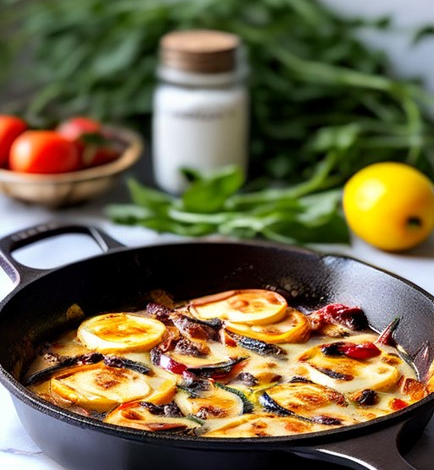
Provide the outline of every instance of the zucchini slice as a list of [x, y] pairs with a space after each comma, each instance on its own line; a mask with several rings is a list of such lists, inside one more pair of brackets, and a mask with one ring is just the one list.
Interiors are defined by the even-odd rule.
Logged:
[[269, 405], [271, 399], [276, 406], [277, 414], [295, 414], [307, 417], [317, 414], [318, 410], [326, 408], [330, 406], [336, 406], [344, 408], [348, 405], [344, 395], [332, 389], [319, 384], [308, 382], [296, 381], [287, 383], [279, 384], [267, 389], [263, 394], [264, 399], [260, 401], [264, 404], [267, 411], [273, 411]]
[[130, 427], [147, 431], [156, 432], [179, 432], [183, 433], [192, 431], [201, 427], [200, 421], [191, 419], [187, 417], [174, 417], [151, 413], [144, 402], [136, 401], [119, 406], [111, 412], [105, 417], [104, 422], [120, 426]]
[[217, 419], [228, 418], [242, 415], [245, 411], [245, 402], [239, 394], [225, 387], [210, 382], [210, 386], [208, 389], [199, 391], [192, 394], [188, 393], [185, 389], [180, 389], [174, 400], [184, 415], [191, 415], [200, 419]]
[[244, 438], [288, 435], [305, 433], [325, 429], [323, 425], [301, 420], [296, 417], [290, 416], [281, 417], [270, 413], [259, 413], [257, 414], [247, 414], [227, 422], [222, 422], [222, 424], [206, 432], [202, 435], [206, 437], [219, 437]]
[[279, 416], [292, 416], [315, 423], [326, 425], [341, 425], [345, 422], [347, 424], [353, 424], [358, 421], [347, 414], [344, 409], [348, 406], [344, 396], [336, 391], [314, 383], [297, 381], [288, 383], [280, 384], [270, 388], [261, 395], [259, 401], [266, 411], [273, 413]]
[[147, 376], [133, 370], [110, 367], [101, 362], [96, 364], [72, 367], [53, 377], [50, 382], [51, 393], [56, 401], [65, 406], [72, 405], [77, 405], [87, 409], [99, 412], [105, 412], [111, 410], [119, 404], [138, 399], [144, 399], [153, 393]]

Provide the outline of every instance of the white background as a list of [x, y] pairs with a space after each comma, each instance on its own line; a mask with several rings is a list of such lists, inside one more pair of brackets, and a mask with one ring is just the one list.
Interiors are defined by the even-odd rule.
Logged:
[[434, 92], [434, 37], [427, 38], [415, 46], [411, 47], [411, 37], [415, 29], [425, 24], [434, 24], [434, 0], [321, 0], [321, 2], [348, 17], [364, 16], [371, 18], [376, 18], [386, 15], [391, 16], [396, 29], [396, 33], [372, 33], [364, 34], [363, 38], [373, 47], [381, 49], [387, 52], [394, 70], [399, 75], [405, 77], [421, 77], [429, 90]]

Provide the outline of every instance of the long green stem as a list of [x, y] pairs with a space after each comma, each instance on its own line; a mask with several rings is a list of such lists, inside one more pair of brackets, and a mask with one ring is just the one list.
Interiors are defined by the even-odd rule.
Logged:
[[286, 199], [291, 199], [296, 200], [301, 197], [321, 189], [325, 189], [325, 183], [336, 163], [338, 159], [338, 153], [335, 151], [329, 153], [317, 168], [317, 171], [310, 179], [292, 187], [281, 189], [271, 189], [253, 192], [245, 194], [238, 194], [231, 197], [226, 203], [229, 208], [233, 209], [247, 205], [264, 204], [264, 203]]
[[388, 78], [381, 76], [372, 74], [368, 74], [344, 67], [308, 60], [303, 60], [282, 47], [276, 47], [270, 52], [273, 56], [291, 70], [297, 76], [301, 76], [304, 80], [319, 84], [322, 83], [335, 85], [339, 84], [353, 87], [357, 87], [391, 92], [398, 86], [395, 82]]
[[407, 116], [409, 135], [408, 143], [409, 149], [407, 163], [414, 165], [418, 160], [421, 151], [423, 140], [421, 137], [423, 127], [421, 118], [421, 114], [419, 109], [412, 97], [405, 93], [402, 99], [403, 101], [403, 107]]

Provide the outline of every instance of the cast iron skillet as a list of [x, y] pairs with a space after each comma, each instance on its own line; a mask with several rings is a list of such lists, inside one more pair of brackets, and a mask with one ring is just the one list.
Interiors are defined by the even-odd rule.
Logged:
[[[65, 311], [73, 303], [79, 304], [87, 315], [145, 305], [147, 291], [154, 288], [165, 289], [177, 298], [184, 299], [226, 289], [275, 287], [285, 294], [292, 305], [314, 308], [333, 301], [362, 306], [373, 329], [380, 331], [397, 316], [402, 317], [396, 332], [396, 338], [415, 362], [420, 375], [424, 376], [434, 353], [434, 297], [409, 282], [351, 258], [331, 255], [322, 255], [305, 250], [257, 243], [217, 242], [188, 242], [133, 248], [124, 247], [104, 233], [93, 227], [46, 224], [12, 234], [0, 241], [0, 264], [17, 286], [0, 304], [0, 380], [11, 394], [18, 414], [31, 437], [46, 454], [69, 470], [137, 470], [145, 468], [168, 469], [234, 469], [263, 470], [284, 461], [289, 466], [294, 454], [347, 466], [356, 469], [406, 470], [413, 468], [400, 456], [418, 439], [434, 410], [434, 394], [397, 413], [358, 425], [316, 433], [288, 437], [225, 439], [195, 438], [187, 436], [155, 434], [103, 424], [58, 408], [30, 394], [13, 376], [27, 355], [31, 344], [40, 341], [65, 322]], [[51, 270], [30, 269], [18, 263], [11, 255], [15, 249], [60, 233], [87, 233], [98, 243], [104, 254]]]

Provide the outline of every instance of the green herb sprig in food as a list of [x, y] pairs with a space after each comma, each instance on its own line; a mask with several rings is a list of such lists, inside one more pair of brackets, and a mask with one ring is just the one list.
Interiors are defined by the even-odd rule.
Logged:
[[334, 189], [313, 194], [307, 194], [316, 186], [320, 187], [326, 175], [317, 175], [307, 183], [303, 183], [290, 189], [272, 189], [246, 192], [242, 193], [243, 179], [241, 170], [237, 167], [226, 167], [218, 171], [207, 175], [189, 171], [189, 176], [195, 178], [187, 190], [180, 196], [176, 197], [143, 185], [133, 179], [129, 180], [128, 184], [133, 204], [110, 205], [107, 209], [108, 216], [116, 223], [138, 225], [160, 232], [168, 232], [189, 237], [217, 234], [237, 238], [250, 238], [257, 237], [279, 242], [295, 244], [303, 243], [328, 242], [344, 243], [348, 241], [348, 231], [340, 209], [340, 190]]

